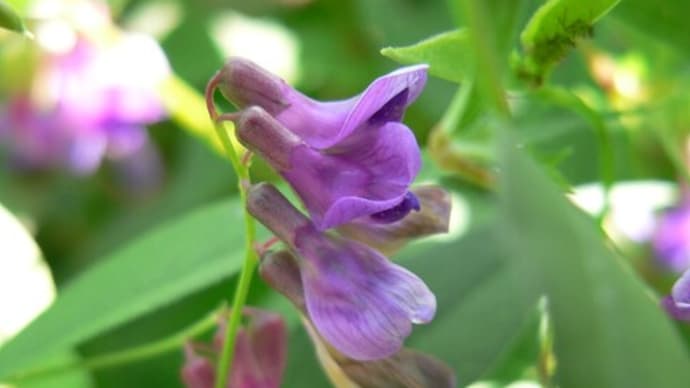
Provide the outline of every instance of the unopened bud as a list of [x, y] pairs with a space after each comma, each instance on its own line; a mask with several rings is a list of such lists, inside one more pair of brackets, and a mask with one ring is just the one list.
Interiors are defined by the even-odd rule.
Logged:
[[237, 132], [238, 138], [243, 145], [262, 156], [265, 159], [276, 169], [280, 171], [290, 170], [291, 166], [290, 157], [293, 149], [303, 144], [301, 140], [276, 120], [268, 113], [263, 109], [257, 106], [253, 106], [240, 112], [237, 124]]
[[232, 57], [226, 63], [218, 74], [218, 88], [227, 99], [241, 109], [251, 106], [261, 106], [272, 115], [277, 115], [289, 106], [286, 94], [290, 87], [280, 78], [274, 75], [252, 62], [244, 58]]
[[299, 211], [271, 184], [262, 182], [252, 186], [247, 193], [247, 209], [253, 216], [269, 229], [280, 239], [289, 245], [294, 245], [297, 231], [304, 228], [313, 228], [311, 222]]

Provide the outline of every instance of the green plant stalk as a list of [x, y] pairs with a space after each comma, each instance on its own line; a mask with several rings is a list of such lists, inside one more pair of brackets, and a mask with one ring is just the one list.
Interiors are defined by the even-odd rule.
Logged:
[[215, 326], [217, 322], [218, 311], [214, 310], [201, 320], [182, 330], [169, 337], [150, 343], [124, 350], [98, 356], [84, 360], [72, 360], [62, 363], [40, 367], [15, 374], [8, 378], [8, 382], [13, 383], [17, 383], [50, 375], [62, 373], [75, 369], [83, 368], [93, 370], [117, 366], [126, 364], [150, 358], [157, 355], [171, 351], [180, 349], [186, 341], [203, 333]]
[[242, 205], [244, 209], [245, 239], [245, 259], [236, 288], [227, 324], [222, 351], [216, 367], [216, 373], [215, 388], [222, 388], [226, 387], [234, 356], [235, 341], [240, 321], [254, 271], [258, 263], [254, 246], [256, 231], [254, 220], [247, 210], [247, 189], [250, 183], [249, 168], [241, 163], [230, 138], [222, 123], [217, 121], [214, 126], [224, 148], [238, 176], [238, 188]]
[[481, 72], [476, 70], [478, 83], [487, 101], [503, 120], [509, 120], [511, 115], [510, 108], [505, 97], [505, 90], [502, 83], [502, 73], [501, 59], [497, 51], [492, 20], [488, 16], [486, 6], [482, 0], [459, 0], [462, 4], [452, 7], [458, 10], [462, 9], [466, 15], [469, 27], [469, 36], [477, 58], [475, 65], [477, 69], [481, 68]]

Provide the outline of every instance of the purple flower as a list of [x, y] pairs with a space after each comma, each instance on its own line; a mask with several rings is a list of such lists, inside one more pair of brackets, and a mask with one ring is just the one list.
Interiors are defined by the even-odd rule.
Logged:
[[29, 97], [28, 94], [11, 97], [6, 110], [0, 120], [5, 144], [9, 142], [14, 158], [20, 161], [29, 161], [32, 167], [46, 167], [52, 165], [65, 165], [78, 173], [89, 173], [96, 169], [105, 156], [120, 160], [141, 150], [148, 138], [144, 126], [162, 119], [165, 114], [157, 89], [160, 83], [170, 75], [170, 68], [163, 52], [154, 40], [143, 35], [123, 33], [107, 45], [94, 42], [81, 36], [73, 49], [65, 54], [42, 57], [39, 75], [31, 86], [40, 93]]
[[659, 262], [664, 266], [676, 272], [681, 273], [690, 267], [690, 199], [685, 199], [679, 206], [668, 211], [660, 218], [653, 239], [653, 245], [656, 256]]
[[326, 150], [318, 150], [308, 145], [258, 106], [242, 110], [238, 123], [238, 137], [242, 143], [265, 158], [291, 185], [303, 201], [317, 227], [323, 230], [346, 223], [358, 218], [368, 216], [369, 222], [395, 222], [414, 209], [419, 210], [418, 200], [407, 190], [419, 170], [420, 163], [418, 146], [410, 131], [400, 123], [388, 122], [375, 131], [368, 132], [368, 138], [359, 143]]
[[[303, 322], [315, 347], [319, 361], [334, 386], [364, 386], [372, 388], [402, 387], [437, 388], [451, 388], [456, 386], [454, 372], [443, 362], [427, 354], [404, 348], [388, 357], [370, 361], [361, 361], [355, 360], [342, 353], [325, 341], [307, 318]], [[286, 250], [265, 253], [261, 259], [260, 274], [269, 285], [287, 297], [303, 314], [307, 314], [304, 297], [304, 291], [297, 259]]]
[[433, 318], [436, 308], [435, 297], [421, 279], [412, 273], [393, 263], [373, 249], [359, 243], [322, 233], [272, 186], [268, 184], [257, 184], [248, 191], [248, 211], [285, 242], [296, 255], [303, 289], [305, 306], [310, 318], [320, 335], [340, 352], [355, 360], [375, 360], [392, 355], [400, 349], [405, 338], [410, 334], [413, 323], [427, 323]]
[[358, 241], [387, 254], [392, 254], [412, 239], [440, 233], [446, 233], [449, 227], [451, 204], [451, 198], [449, 193], [439, 186], [426, 185], [413, 188], [412, 192], [419, 202], [420, 211], [411, 213], [402, 219], [395, 222], [383, 224], [379, 223], [364, 222], [357, 220], [336, 228], [340, 234], [350, 239]]
[[689, 321], [690, 323], [690, 270], [688, 270], [677, 280], [672, 289], [671, 294], [662, 299], [662, 305], [671, 317], [678, 320]]
[[[284, 322], [279, 315], [262, 310], [246, 307], [242, 310], [244, 315], [250, 318], [249, 324], [238, 331], [235, 346], [235, 355], [227, 388], [279, 388], [285, 364], [287, 331]], [[187, 388], [210, 388], [214, 387], [215, 371], [215, 366], [213, 362], [220, 354], [224, 340], [224, 325], [221, 325], [211, 346], [200, 344], [188, 343], [185, 347], [185, 356], [186, 360], [181, 372], [182, 379]]]
[[209, 85], [209, 102], [212, 90], [217, 86], [226, 97], [240, 108], [247, 108], [240, 119], [239, 136], [244, 145], [266, 158], [270, 164], [280, 172], [301, 198], [318, 228], [324, 230], [366, 216], [373, 222], [395, 222], [411, 211], [419, 209], [418, 200], [407, 190], [419, 171], [421, 161], [419, 148], [411, 130], [400, 122], [406, 107], [418, 97], [426, 81], [427, 66], [421, 65], [404, 68], [377, 79], [360, 95], [343, 101], [327, 102], [314, 101], [293, 89], [282, 80], [244, 59], [234, 58], [229, 61]]

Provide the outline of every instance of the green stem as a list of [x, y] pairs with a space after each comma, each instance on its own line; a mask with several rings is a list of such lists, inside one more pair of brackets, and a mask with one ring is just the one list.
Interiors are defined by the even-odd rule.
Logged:
[[186, 341], [207, 331], [216, 325], [218, 312], [215, 310], [206, 316], [201, 320], [173, 335], [158, 341], [121, 351], [111, 353], [84, 360], [71, 360], [60, 364], [45, 366], [21, 372], [9, 377], [8, 381], [12, 383], [43, 377], [50, 375], [62, 373], [75, 369], [86, 369], [93, 370], [117, 366], [126, 364], [150, 358], [163, 353], [180, 349]]
[[245, 239], [245, 258], [242, 270], [236, 288], [227, 324], [222, 351], [216, 367], [216, 373], [215, 388], [226, 388], [234, 356], [235, 341], [240, 322], [243, 307], [246, 301], [253, 274], [258, 262], [254, 246], [256, 231], [253, 217], [248, 213], [246, 204], [247, 196], [246, 191], [250, 183], [250, 177], [248, 167], [241, 164], [231, 140], [222, 123], [217, 122], [214, 127], [234, 167], [238, 177], [238, 186], [241, 202], [244, 209]]
[[502, 80], [503, 71], [502, 60], [496, 42], [495, 29], [493, 25], [493, 20], [488, 17], [488, 12], [485, 2], [478, 0], [461, 0], [461, 5], [457, 9], [462, 9], [466, 15], [469, 28], [469, 34], [476, 58], [476, 74], [478, 83], [487, 103], [494, 109], [501, 119], [509, 120], [511, 116], [510, 108], [507, 102]]

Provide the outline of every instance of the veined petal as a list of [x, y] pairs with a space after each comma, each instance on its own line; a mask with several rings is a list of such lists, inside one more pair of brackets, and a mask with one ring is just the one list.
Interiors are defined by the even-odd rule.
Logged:
[[419, 149], [413, 134], [405, 125], [394, 122], [390, 122], [360, 138], [359, 142], [324, 154], [307, 147], [296, 149], [292, 156], [292, 166], [299, 166], [282, 174], [300, 196], [318, 228], [324, 230], [349, 222], [357, 218], [374, 214], [390, 209], [401, 203], [407, 194], [409, 187], [419, 170], [421, 163]]
[[[357, 361], [343, 354], [330, 344], [326, 342], [308, 318], [304, 318], [303, 322], [311, 339], [315, 346], [320, 363], [334, 386], [378, 388], [400, 387], [437, 388], [454, 388], [456, 384], [453, 370], [441, 361], [429, 355], [404, 348], [389, 357], [371, 361]], [[263, 279], [273, 288], [287, 297], [304, 315], [308, 314], [304, 302], [303, 288], [297, 258], [287, 251], [267, 252], [261, 259], [260, 272]]]
[[418, 97], [426, 83], [428, 66], [422, 65], [404, 67], [374, 80], [364, 92], [357, 96], [345, 100], [321, 102], [313, 100], [288, 85], [285, 81], [250, 61], [242, 58], [230, 58], [213, 81], [218, 87], [226, 98], [242, 109], [252, 106], [260, 106], [311, 147], [318, 149], [325, 149], [336, 146], [355, 132], [366, 131], [369, 124], [401, 120], [405, 109], [409, 105]]
[[428, 65], [416, 65], [402, 68], [374, 80], [370, 85], [360, 96], [356, 97], [356, 103], [349, 113], [340, 132], [329, 145], [321, 145], [324, 149], [341, 141], [352, 133], [358, 128], [377, 115], [386, 117], [384, 121], [400, 121], [406, 107], [416, 100], [426, 84]]
[[[397, 122], [401, 121], [406, 107], [416, 100], [426, 84], [428, 65], [417, 65], [399, 69], [374, 80], [364, 92], [358, 96], [342, 101], [318, 103], [310, 99], [310, 102], [300, 101], [308, 113], [300, 123], [293, 117], [294, 113], [287, 110], [276, 117], [282, 121], [308, 144], [312, 147], [319, 149], [327, 149], [338, 145], [356, 132], [366, 132], [372, 124], [380, 125], [389, 121]], [[308, 121], [327, 124], [323, 126], [308, 125]]]
[[389, 356], [398, 351], [411, 330], [412, 323], [427, 323], [433, 318], [436, 308], [435, 297], [421, 279], [405, 269], [388, 261], [385, 257], [365, 246], [355, 242], [319, 239], [308, 235], [298, 237], [296, 244], [301, 257], [300, 266], [307, 310], [317, 330], [328, 342], [345, 355], [356, 360], [373, 360]]

